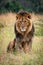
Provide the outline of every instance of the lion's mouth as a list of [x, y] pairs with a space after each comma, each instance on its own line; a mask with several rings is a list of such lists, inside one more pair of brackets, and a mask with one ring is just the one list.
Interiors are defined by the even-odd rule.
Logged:
[[25, 32], [26, 30], [26, 28], [20, 28], [22, 32]]

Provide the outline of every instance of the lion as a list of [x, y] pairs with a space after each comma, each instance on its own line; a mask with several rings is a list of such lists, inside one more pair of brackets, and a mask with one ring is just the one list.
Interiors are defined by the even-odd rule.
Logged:
[[14, 29], [16, 37], [15, 41], [9, 43], [8, 48], [8, 50], [10, 50], [18, 47], [19, 49], [24, 51], [25, 53], [29, 53], [27, 52], [31, 51], [32, 45], [32, 41], [34, 34], [34, 25], [31, 19], [31, 17], [30, 13], [29, 13], [25, 11], [21, 11], [17, 13], [16, 16], [16, 23], [15, 21]]
[[17, 13], [16, 18], [16, 22], [14, 28], [17, 41], [17, 45], [18, 44], [20, 49], [24, 49], [22, 50], [26, 53], [30, 51], [32, 46], [32, 41], [34, 34], [34, 25], [31, 19], [31, 15], [27, 12], [25, 11], [21, 11]]

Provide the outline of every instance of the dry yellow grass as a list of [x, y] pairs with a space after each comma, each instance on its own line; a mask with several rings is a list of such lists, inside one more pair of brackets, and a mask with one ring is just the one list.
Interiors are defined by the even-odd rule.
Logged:
[[[5, 26], [5, 28], [1, 29], [1, 35], [0, 36], [3, 36], [1, 37], [2, 39], [1, 40], [3, 40], [3, 43], [4, 43], [3, 46], [4, 47], [4, 44], [5, 44], [5, 50], [7, 45], [6, 45], [6, 41], [7, 41], [7, 44], [10, 40], [13, 39], [15, 35], [14, 35], [14, 24], [16, 22], [16, 13], [12, 13], [10, 12], [10, 13], [2, 14], [0, 15], [0, 23], [4, 24], [4, 25], [7, 25], [7, 27]], [[40, 14], [35, 14], [33, 13], [31, 14], [32, 15], [32, 21], [38, 23], [39, 22], [39, 19], [43, 19], [43, 15], [40, 15]], [[39, 42], [36, 42], [36, 40], [38, 41], [37, 38], [35, 38], [35, 43], [37, 44], [37, 43], [39, 43]], [[42, 40], [39, 39], [42, 42]], [[6, 40], [5, 42], [4, 40]], [[4, 37], [2, 38], [2, 37]], [[43, 37], [42, 38], [43, 39]], [[3, 39], [4, 38], [4, 40]], [[8, 40], [7, 40], [8, 39]], [[36, 49], [37, 49], [37, 48]]]
[[[16, 14], [14, 13], [8, 13], [0, 15], [0, 23], [5, 24], [3, 25], [7, 25], [5, 27], [1, 28], [0, 29], [1, 29], [0, 34], [0, 65], [43, 65], [43, 36], [38, 35], [40, 36], [34, 36], [32, 47], [32, 49], [30, 53], [28, 54], [23, 53], [25, 52], [19, 53], [21, 52], [8, 53], [6, 52], [8, 44], [9, 44], [10, 40], [13, 40], [15, 36], [14, 31], [14, 24], [16, 20], [15, 16], [16, 18]], [[38, 23], [40, 19], [40, 23], [42, 19], [43, 22], [43, 15], [36, 14], [32, 13], [32, 21], [36, 23]], [[39, 33], [38, 32], [38, 34], [39, 34]]]
[[16, 13], [7, 13], [5, 14], [1, 14], [0, 17], [0, 22], [4, 22], [6, 25], [10, 25], [9, 26], [14, 24], [16, 20]]

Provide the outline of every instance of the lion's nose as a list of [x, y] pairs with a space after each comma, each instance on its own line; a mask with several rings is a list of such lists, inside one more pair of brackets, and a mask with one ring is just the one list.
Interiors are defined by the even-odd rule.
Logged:
[[24, 23], [22, 23], [22, 27], [24, 28]]
[[22, 23], [23, 24], [24, 24], [23, 20]]

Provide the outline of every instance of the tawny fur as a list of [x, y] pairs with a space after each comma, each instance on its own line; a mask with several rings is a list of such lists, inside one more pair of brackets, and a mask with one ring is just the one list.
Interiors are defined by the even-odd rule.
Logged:
[[[21, 51], [21, 49], [26, 53], [27, 53], [31, 50], [32, 44], [32, 39], [34, 35], [34, 26], [32, 21], [31, 20], [31, 15], [27, 12], [23, 11], [19, 11], [21, 12], [18, 12], [16, 18], [16, 22], [14, 26], [15, 33], [16, 37], [15, 41], [10, 42], [7, 49], [8, 49], [8, 51], [17, 47], [15, 47], [16, 43], [18, 47]], [[23, 32], [23, 30], [24, 30], [24, 31]]]
[[[23, 51], [26, 52], [26, 53], [30, 51], [32, 46], [32, 39], [34, 35], [34, 25], [33, 25], [33, 22], [31, 21], [31, 15], [28, 12], [25, 12], [25, 11], [19, 12], [16, 17], [17, 19], [14, 28], [15, 29], [16, 40], [17, 39], [17, 44], [20, 44], [22, 49], [23, 48]], [[26, 31], [23, 32], [20, 30], [20, 27], [22, 27], [23, 26], [26, 27]], [[26, 22], [26, 25], [25, 22]], [[22, 23], [23, 23], [23, 24]], [[28, 24], [29, 24], [29, 25]], [[28, 25], [28, 26], [27, 26]]]

